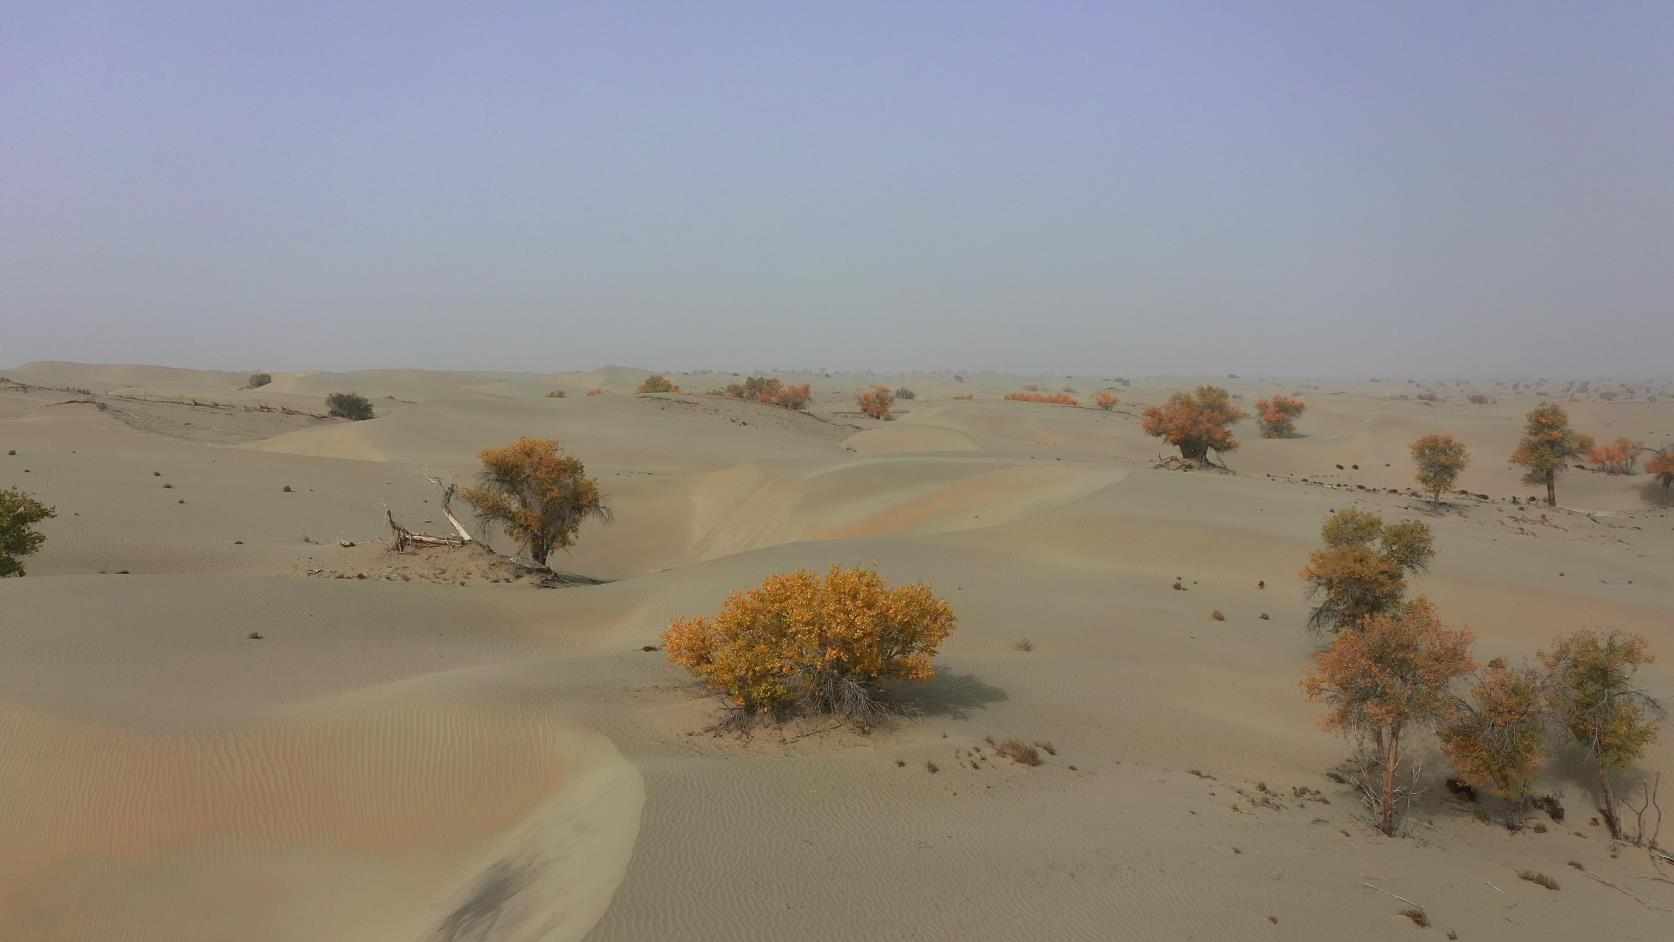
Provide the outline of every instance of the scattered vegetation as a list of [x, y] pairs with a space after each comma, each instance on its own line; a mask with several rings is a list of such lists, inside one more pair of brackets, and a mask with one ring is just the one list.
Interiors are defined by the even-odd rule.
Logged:
[[608, 522], [612, 516], [595, 480], [586, 476], [583, 462], [564, 453], [559, 440], [524, 436], [504, 447], [485, 449], [478, 456], [484, 467], [478, 486], [463, 489], [460, 496], [473, 507], [480, 521], [496, 523], [542, 567], [553, 551], [570, 547], [582, 522], [591, 517]]
[[265, 372], [258, 372], [250, 375], [246, 384], [246, 388], [254, 389], [268, 385], [272, 382], [272, 378], [270, 374]]
[[1556, 507], [1555, 484], [1557, 476], [1567, 463], [1587, 453], [1593, 446], [1592, 437], [1573, 431], [1569, 426], [1567, 414], [1561, 406], [1551, 402], [1543, 402], [1527, 414], [1525, 435], [1509, 459], [1510, 463], [1522, 466], [1526, 469], [1523, 479], [1524, 483], [1536, 486], [1544, 484], [1547, 492], [1546, 503]]
[[895, 398], [903, 400], [916, 400], [916, 392], [908, 387], [898, 387], [894, 390]]
[[1541, 650], [1537, 656], [1545, 668], [1552, 712], [1558, 725], [1585, 751], [1599, 775], [1601, 809], [1612, 838], [1623, 837], [1611, 780], [1613, 772], [1629, 766], [1656, 737], [1656, 720], [1662, 715], [1661, 705], [1633, 683], [1636, 670], [1655, 661], [1644, 636], [1580, 629], [1558, 638], [1551, 650]]
[[823, 577], [809, 569], [769, 576], [759, 587], [731, 595], [716, 616], [675, 619], [662, 637], [671, 662], [689, 670], [726, 695], [744, 718], [762, 714], [780, 716], [797, 711], [835, 714], [867, 729], [891, 711], [883, 686], [893, 681], [927, 680], [935, 676], [933, 659], [941, 642], [956, 628], [953, 609], [921, 582], [891, 589], [874, 569], [834, 567]]
[[796, 411], [805, 409], [811, 399], [811, 386], [807, 384], [799, 386], [787, 386], [777, 377], [757, 376], [747, 377], [742, 384], [730, 384], [720, 393], [726, 397], [759, 402]]
[[1413, 783], [1399, 780], [1407, 732], [1442, 724], [1450, 713], [1450, 684], [1475, 668], [1470, 653], [1470, 631], [1445, 627], [1432, 604], [1421, 598], [1396, 610], [1370, 616], [1355, 630], [1337, 633], [1330, 648], [1317, 655], [1300, 685], [1309, 701], [1326, 703], [1330, 710], [1319, 720], [1324, 729], [1343, 732], [1353, 745], [1356, 783], [1383, 833], [1393, 835], [1403, 805], [1410, 805], [1414, 794]]
[[1319, 632], [1336, 632], [1357, 627], [1368, 618], [1397, 608], [1405, 595], [1407, 573], [1423, 571], [1434, 554], [1431, 530], [1421, 522], [1408, 520], [1389, 525], [1374, 513], [1349, 509], [1328, 516], [1320, 531], [1326, 547], [1313, 551], [1301, 575], [1307, 584], [1306, 594], [1315, 604], [1308, 618], [1309, 629]]
[[1000, 756], [1011, 759], [1015, 763], [1032, 767], [1040, 765], [1042, 760], [1038, 749], [1034, 746], [1017, 739], [1009, 739], [994, 746], [995, 752]]
[[1224, 452], [1234, 450], [1239, 444], [1230, 431], [1231, 424], [1247, 416], [1233, 403], [1227, 390], [1211, 386], [1200, 386], [1192, 393], [1176, 393], [1165, 405], [1148, 407], [1144, 410], [1143, 428], [1148, 435], [1161, 438], [1179, 448], [1183, 458], [1207, 463], [1209, 451]]
[[372, 403], [360, 394], [340, 392], [331, 394], [325, 399], [329, 416], [357, 421], [369, 420], [375, 417]]
[[876, 386], [871, 389], [860, 394], [857, 400], [857, 405], [861, 412], [874, 419], [885, 420], [891, 418], [891, 411], [896, 398], [889, 388], [882, 386]]
[[1421, 437], [1411, 443], [1410, 448], [1416, 467], [1415, 478], [1422, 488], [1430, 494], [1433, 506], [1440, 509], [1441, 495], [1452, 489], [1459, 475], [1469, 464], [1469, 456], [1464, 444], [1450, 435], [1440, 434], [1429, 434]]
[[1004, 399], [1011, 401], [1019, 401], [1046, 404], [1055, 404], [1073, 406], [1080, 406], [1080, 401], [1072, 396], [1060, 393], [1054, 394], [1025, 391], [1005, 394]]
[[1097, 408], [1104, 411], [1112, 411], [1119, 402], [1119, 398], [1114, 394], [1109, 392], [1099, 392], [1095, 397], [1094, 403]]
[[1624, 435], [1609, 443], [1597, 445], [1589, 450], [1586, 460], [1598, 470], [1608, 474], [1625, 475], [1632, 474], [1634, 466], [1638, 458], [1646, 449], [1645, 443]]
[[1257, 402], [1258, 422], [1264, 438], [1284, 438], [1293, 434], [1295, 420], [1306, 411], [1306, 404], [1303, 400], [1281, 394]]
[[37, 552], [46, 537], [35, 529], [36, 524], [56, 516], [55, 509], [42, 503], [31, 495], [17, 488], [2, 488], [0, 492], [0, 578], [26, 575], [22, 559]]
[[680, 388], [662, 374], [651, 374], [637, 387], [636, 392], [643, 394], [674, 393], [680, 393]]

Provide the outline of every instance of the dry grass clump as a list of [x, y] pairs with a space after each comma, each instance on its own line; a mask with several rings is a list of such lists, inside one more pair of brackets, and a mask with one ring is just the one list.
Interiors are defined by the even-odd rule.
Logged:
[[896, 398], [903, 400], [916, 400], [916, 392], [910, 388], [906, 387], [897, 387], [894, 391]]
[[587, 390], [586, 395], [590, 397], [605, 394], [605, 389], [595, 387]]
[[936, 774], [939, 770], [937, 764], [932, 761], [926, 761], [926, 771], [931, 774]]
[[973, 400], [975, 395], [969, 394], [965, 394], [963, 395], [956, 395], [952, 397], [955, 400]]
[[1401, 914], [1407, 917], [1416, 925], [1422, 928], [1427, 928], [1430, 924], [1430, 920], [1426, 912], [1422, 908], [1416, 907], [1411, 907], [1402, 911]]
[[1223, 612], [1217, 609], [1212, 612], [1210, 617], [1214, 620], [1219, 621], [1225, 621], [1226, 617]]
[[1033, 651], [1035, 646], [1031, 639], [1027, 638], [1021, 638], [1013, 642], [1012, 649], [1022, 652], [1029, 652]]
[[545, 394], [545, 398], [567, 398], [567, 390], [556, 389], [550, 391]]
[[1555, 891], [1560, 889], [1558, 882], [1546, 874], [1525, 869], [1518, 872], [1518, 877], [1525, 881], [1537, 884], [1549, 890]]
[[1035, 392], [1007, 393], [1004, 398], [1010, 401], [1018, 401], [1047, 404], [1056, 404], [1080, 407], [1080, 400], [1066, 394], [1050, 394]]
[[1034, 746], [1017, 739], [1009, 739], [994, 746], [996, 753], [1010, 759], [1016, 763], [1032, 767], [1041, 765], [1040, 751]]

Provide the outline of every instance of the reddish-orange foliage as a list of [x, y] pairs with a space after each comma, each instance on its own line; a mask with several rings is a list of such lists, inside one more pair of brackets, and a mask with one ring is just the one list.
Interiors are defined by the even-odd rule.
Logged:
[[1239, 444], [1230, 432], [1230, 424], [1247, 416], [1242, 410], [1232, 403], [1230, 395], [1224, 388], [1200, 385], [1194, 393], [1177, 393], [1163, 406], [1151, 406], [1144, 410], [1143, 428], [1147, 434], [1162, 438], [1180, 448], [1183, 458], [1205, 461], [1210, 450], [1223, 452], [1235, 449]]
[[1594, 447], [1588, 452], [1588, 461], [1601, 471], [1611, 474], [1627, 475], [1633, 473], [1633, 467], [1639, 455], [1646, 450], [1644, 443], [1629, 437], [1620, 437], [1614, 441]]
[[547, 398], [567, 398], [567, 391], [560, 389], [554, 389], [545, 394]]
[[587, 396], [595, 396], [604, 394], [605, 390], [601, 388], [590, 388], [586, 393]]
[[1095, 405], [1100, 409], [1106, 411], [1111, 411], [1120, 401], [1116, 395], [1108, 392], [1099, 392], [1095, 398]]
[[1674, 445], [1655, 450], [1652, 457], [1646, 461], [1644, 468], [1646, 473], [1656, 476], [1663, 491], [1663, 499], [1666, 503], [1669, 490], [1674, 484]]
[[1469, 630], [1445, 627], [1432, 604], [1421, 598], [1400, 609], [1368, 618], [1359, 630], [1338, 633], [1329, 649], [1320, 653], [1300, 684], [1310, 702], [1324, 702], [1330, 709], [1320, 719], [1321, 727], [1371, 739], [1381, 778], [1374, 806], [1380, 816], [1379, 828], [1389, 835], [1394, 833], [1402, 736], [1408, 727], [1432, 726], [1447, 717], [1452, 701], [1449, 689], [1453, 682], [1476, 668], [1469, 651], [1473, 638]]
[[1017, 392], [1004, 395], [1006, 400], [1048, 404], [1056, 404], [1074, 406], [1080, 406], [1079, 400], [1066, 394], [1049, 394], [1037, 392]]
[[780, 379], [761, 376], [751, 376], [742, 384], [730, 384], [720, 393], [726, 397], [750, 400], [794, 410], [803, 410], [811, 399], [811, 386], [807, 384], [799, 386], [785, 386]]
[[895, 400], [895, 395], [890, 388], [883, 386], [877, 386], [859, 395], [857, 401], [858, 408], [865, 414], [875, 419], [888, 419]]
[[674, 384], [662, 374], [652, 374], [636, 388], [638, 393], [681, 393], [680, 387]]
[[1282, 438], [1294, 433], [1294, 421], [1307, 409], [1304, 400], [1287, 396], [1281, 393], [1257, 402], [1258, 419], [1264, 438]]

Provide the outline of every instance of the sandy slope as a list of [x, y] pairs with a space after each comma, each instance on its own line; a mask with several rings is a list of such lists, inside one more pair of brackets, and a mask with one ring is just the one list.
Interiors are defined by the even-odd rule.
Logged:
[[[1408, 495], [1406, 441], [1429, 430], [1460, 434], [1477, 456], [1461, 485], [1491, 500], [1461, 500], [1433, 522], [1440, 556], [1418, 588], [1479, 633], [1481, 655], [1527, 656], [1559, 630], [1601, 624], [1645, 632], [1664, 657], [1645, 680], [1674, 698], [1674, 516], [1648, 501], [1644, 480], [1568, 472], [1557, 512], [1508, 500], [1533, 494], [1502, 461], [1533, 398], [1488, 384], [1443, 388], [1451, 401], [1423, 406], [1410, 384], [1222, 380], [1247, 399], [1300, 388], [1312, 406], [1296, 439], [1262, 442], [1247, 428], [1230, 475], [1152, 470], [1158, 445], [1139, 431], [1138, 408], [1197, 380], [1159, 377], [1123, 387], [1117, 413], [1000, 401], [1025, 381], [1092, 394], [1100, 379], [920, 376], [881, 380], [920, 391], [891, 424], [854, 415], [852, 395], [880, 377], [816, 375], [812, 416], [708, 398], [632, 396], [645, 369], [547, 375], [446, 373], [276, 374], [271, 389], [237, 391], [246, 374], [38, 363], [0, 376], [95, 393], [0, 392], [1, 485], [23, 485], [61, 508], [28, 578], [0, 583], [0, 932], [0, 939], [472, 939], [1415, 938], [1392, 893], [1422, 902], [1435, 925], [1464, 939], [1665, 938], [1674, 896], [1639, 853], [1613, 853], [1590, 812], [1586, 773], [1565, 757], [1544, 783], [1570, 811], [1540, 834], [1484, 824], [1438, 789], [1419, 809], [1412, 837], [1391, 842], [1362, 825], [1351, 793], [1325, 777], [1344, 744], [1318, 731], [1295, 683], [1312, 647], [1297, 573], [1328, 510], [1358, 505], [1396, 516], [1427, 513]], [[935, 585], [961, 617], [934, 681], [905, 693], [924, 715], [870, 737], [809, 722], [741, 741], [705, 734], [717, 707], [647, 646], [672, 616], [712, 609], [727, 593], [784, 568], [858, 562]], [[380, 543], [385, 506], [409, 524], [441, 529], [429, 476], [468, 477], [475, 451], [525, 433], [561, 438], [601, 479], [617, 512], [614, 526], [589, 525], [560, 568], [613, 582], [543, 591], [469, 555], [389, 559]], [[1674, 407], [1661, 401], [1572, 403], [1576, 425], [1601, 437], [1674, 438]], [[308, 411], [338, 388], [372, 396], [381, 416], [373, 422], [291, 421], [236, 405], [264, 401]], [[994, 757], [986, 736], [1049, 740], [1057, 752], [1033, 770]], [[1642, 764], [1674, 773], [1674, 732]], [[687, 390], [723, 386], [729, 375], [673, 375]], [[1523, 867], [1558, 877], [1557, 893], [1516, 879]], [[157, 403], [178, 395], [224, 406]]]

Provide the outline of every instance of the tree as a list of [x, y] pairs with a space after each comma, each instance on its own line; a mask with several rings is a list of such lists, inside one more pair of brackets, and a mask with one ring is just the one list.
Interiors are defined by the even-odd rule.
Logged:
[[1294, 434], [1294, 422], [1306, 409], [1306, 403], [1300, 399], [1287, 396], [1281, 393], [1257, 402], [1258, 422], [1264, 438], [1283, 438]]
[[1310, 629], [1317, 632], [1338, 632], [1359, 627], [1368, 617], [1394, 609], [1405, 596], [1407, 572], [1422, 572], [1434, 554], [1431, 530], [1418, 520], [1387, 524], [1377, 514], [1349, 509], [1328, 516], [1320, 529], [1326, 547], [1313, 551], [1301, 575], [1307, 584], [1306, 595], [1316, 602], [1307, 621]]
[[1439, 510], [1441, 495], [1452, 488], [1462, 470], [1469, 466], [1469, 456], [1465, 446], [1451, 435], [1431, 434], [1420, 437], [1410, 444], [1410, 449], [1417, 468], [1415, 477], [1418, 482], [1431, 496], [1433, 505]]
[[354, 393], [340, 393], [332, 393], [326, 398], [329, 416], [359, 421], [374, 419], [374, 410], [371, 402], [364, 397]]
[[1245, 417], [1246, 413], [1233, 404], [1229, 394], [1225, 389], [1211, 386], [1199, 386], [1194, 393], [1175, 393], [1164, 406], [1149, 406], [1143, 412], [1143, 429], [1150, 436], [1164, 438], [1169, 444], [1178, 446], [1184, 459], [1208, 462], [1208, 451], [1225, 452], [1233, 450], [1239, 445], [1230, 432], [1231, 424]]
[[1629, 766], [1656, 737], [1656, 724], [1662, 709], [1654, 699], [1634, 685], [1633, 676], [1639, 667], [1655, 662], [1644, 636], [1582, 629], [1559, 637], [1551, 650], [1541, 650], [1537, 656], [1545, 668], [1551, 709], [1558, 724], [1576, 744], [1583, 748], [1598, 771], [1603, 816], [1613, 838], [1621, 835], [1611, 778], [1612, 771]]
[[1508, 802], [1507, 824], [1516, 827], [1527, 804], [1527, 796], [1545, 752], [1546, 692], [1542, 674], [1528, 667], [1509, 667], [1503, 660], [1495, 659], [1476, 675], [1468, 697], [1457, 702], [1447, 721], [1438, 732], [1445, 753], [1456, 771], [1465, 781], [1489, 788]]
[[1639, 455], [1645, 451], [1647, 447], [1641, 441], [1623, 436], [1610, 443], [1598, 445], [1590, 449], [1587, 456], [1588, 461], [1599, 470], [1609, 474], [1627, 475], [1633, 473], [1633, 467]]
[[595, 480], [586, 476], [583, 462], [564, 453], [558, 440], [522, 436], [508, 446], [483, 450], [478, 456], [484, 467], [479, 486], [462, 489], [461, 497], [473, 507], [480, 521], [500, 523], [505, 533], [543, 567], [553, 551], [570, 547], [582, 522], [593, 517], [608, 523], [613, 518]]
[[857, 567], [848, 571], [835, 566], [823, 577], [807, 569], [772, 575], [757, 588], [732, 594], [715, 616], [675, 619], [662, 637], [671, 662], [689, 670], [726, 695], [744, 714], [782, 714], [794, 708], [836, 714], [865, 727], [874, 723], [887, 707], [882, 686], [891, 681], [928, 679], [935, 676], [933, 660], [940, 643], [956, 628], [952, 607], [921, 582], [891, 589], [875, 570]]
[[1653, 451], [1651, 458], [1647, 460], [1644, 466], [1645, 472], [1655, 476], [1663, 491], [1662, 500], [1666, 503], [1670, 487], [1674, 485], [1674, 446], [1665, 446]]
[[1525, 435], [1509, 459], [1510, 463], [1520, 465], [1527, 469], [1522, 482], [1535, 486], [1546, 485], [1548, 506], [1556, 506], [1555, 483], [1557, 475], [1568, 462], [1586, 453], [1593, 445], [1592, 437], [1574, 432], [1569, 426], [1567, 414], [1561, 406], [1551, 402], [1543, 402], [1527, 414]]
[[650, 374], [637, 388], [637, 393], [680, 393], [680, 387], [674, 384], [666, 377], [661, 374]]
[[865, 414], [875, 419], [889, 419], [895, 399], [893, 392], [887, 387], [881, 386], [876, 387], [860, 394], [857, 400], [858, 407]]
[[0, 578], [26, 575], [21, 559], [35, 553], [45, 541], [45, 536], [33, 528], [36, 524], [56, 516], [55, 509], [40, 502], [31, 495], [17, 488], [0, 488]]
[[1099, 392], [1095, 397], [1094, 401], [1097, 408], [1104, 411], [1112, 411], [1119, 402], [1119, 398], [1114, 394], [1109, 392]]
[[1399, 802], [1412, 793], [1399, 785], [1399, 770], [1403, 757], [1404, 737], [1409, 730], [1434, 726], [1446, 718], [1451, 701], [1449, 694], [1451, 683], [1475, 668], [1469, 651], [1473, 638], [1468, 629], [1450, 629], [1442, 623], [1432, 604], [1421, 598], [1408, 605], [1367, 618], [1359, 630], [1337, 634], [1330, 648], [1318, 654], [1300, 684], [1308, 701], [1325, 703], [1330, 709], [1319, 721], [1324, 729], [1343, 732], [1354, 744], [1362, 791], [1384, 834], [1394, 835]]

